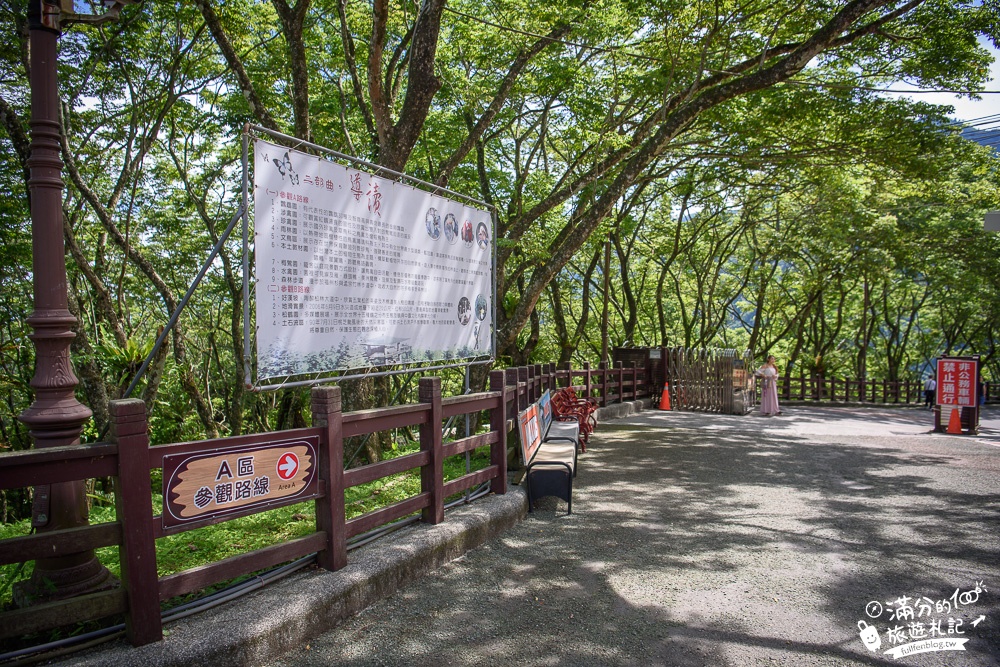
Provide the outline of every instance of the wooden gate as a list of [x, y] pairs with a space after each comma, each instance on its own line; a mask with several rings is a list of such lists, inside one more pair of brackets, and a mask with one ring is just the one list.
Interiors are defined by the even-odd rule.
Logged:
[[676, 409], [715, 412], [726, 414], [744, 414], [754, 407], [755, 400], [752, 388], [752, 357], [749, 351], [739, 352], [735, 349], [667, 347], [661, 349], [665, 381], [669, 388], [672, 407]]

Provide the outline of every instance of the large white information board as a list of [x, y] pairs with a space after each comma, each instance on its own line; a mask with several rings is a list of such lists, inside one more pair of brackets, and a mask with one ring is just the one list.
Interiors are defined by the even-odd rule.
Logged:
[[258, 139], [255, 143], [254, 200], [258, 379], [398, 364], [465, 359], [493, 355], [493, 224], [488, 212], [402, 184]]

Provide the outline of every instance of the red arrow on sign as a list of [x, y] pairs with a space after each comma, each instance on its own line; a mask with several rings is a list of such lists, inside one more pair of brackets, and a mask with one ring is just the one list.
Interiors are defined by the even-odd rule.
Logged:
[[280, 478], [284, 480], [289, 480], [293, 478], [298, 470], [299, 466], [299, 461], [297, 456], [293, 453], [287, 452], [280, 457], [277, 464], [277, 473]]

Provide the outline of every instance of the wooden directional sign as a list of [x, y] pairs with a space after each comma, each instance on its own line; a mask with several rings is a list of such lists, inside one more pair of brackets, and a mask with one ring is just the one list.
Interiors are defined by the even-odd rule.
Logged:
[[268, 509], [318, 497], [317, 466], [318, 436], [308, 436], [299, 438], [204, 452], [169, 455], [163, 457], [164, 509], [162, 514], [164, 528], [194, 523], [212, 523], [218, 520], [244, 516]]

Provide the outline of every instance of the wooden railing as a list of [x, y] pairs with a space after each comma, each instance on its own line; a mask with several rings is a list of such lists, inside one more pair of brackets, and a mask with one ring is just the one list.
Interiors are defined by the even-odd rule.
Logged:
[[[849, 378], [790, 377], [786, 376], [779, 379], [779, 397], [784, 400], [907, 404], [912, 403], [922, 403], [924, 399], [923, 381], [910, 379], [891, 382], [886, 380], [870, 379], [861, 380]], [[989, 383], [984, 383], [983, 389], [987, 402], [995, 397], [996, 388]]]
[[[58, 447], [0, 455], [0, 489], [19, 488], [69, 482], [87, 478], [117, 476], [119, 472], [118, 445], [101, 443], [82, 446]], [[125, 590], [115, 589], [0, 614], [0, 638], [18, 636], [65, 624], [69, 620], [81, 623], [125, 612], [127, 608], [127, 596]], [[9, 539], [0, 542], [0, 566], [44, 558], [58, 557], [123, 543], [123, 521], [113, 523], [86, 526]]]
[[[316, 552], [319, 566], [334, 572], [347, 564], [347, 540], [418, 512], [424, 523], [436, 524], [444, 520], [444, 499], [489, 482], [491, 492], [503, 495], [507, 487], [507, 440], [516, 412], [538, 399], [545, 390], [569, 386], [605, 405], [650, 396], [645, 369], [633, 367], [558, 369], [551, 363], [491, 372], [489, 392], [442, 398], [439, 377], [419, 379], [418, 403], [342, 414], [339, 386], [314, 387], [311, 394], [312, 427], [307, 428], [185, 443], [150, 446], [145, 404], [137, 399], [111, 402], [111, 442], [0, 454], [0, 490], [103, 477], [115, 477], [116, 521], [0, 541], [0, 566], [119, 545], [121, 588], [0, 613], [0, 639], [21, 636], [71, 624], [124, 613], [128, 639], [136, 646], [162, 639], [161, 602]], [[171, 458], [262, 447], [277, 441], [303, 440], [318, 443], [316, 493], [308, 498], [315, 500], [316, 530], [309, 535], [166, 576], [157, 576], [156, 541], [161, 538], [304, 500], [300, 496], [236, 514], [209, 515], [177, 526], [153, 514], [151, 473]], [[344, 470], [344, 439], [413, 426], [419, 430], [419, 452]], [[411, 470], [420, 470], [420, 492], [409, 498], [346, 520], [345, 494], [348, 489]], [[488, 466], [444, 482], [443, 460], [488, 445], [491, 455]], [[445, 443], [441, 426], [454, 416], [489, 412], [489, 430]]]
[[572, 387], [584, 396], [596, 399], [601, 407], [628, 401], [635, 401], [659, 395], [660, 388], [650, 384], [648, 371], [634, 363], [627, 367], [620, 363], [608, 368], [602, 364], [595, 368], [585, 362], [582, 369], [573, 369], [569, 363], [560, 368], [555, 364], [543, 364], [507, 369], [507, 384], [511, 385], [515, 382], [522, 383], [526, 389], [519, 394], [518, 410], [522, 410], [540, 397], [545, 390], [554, 390], [564, 387]]
[[[150, 447], [144, 402], [136, 399], [111, 402], [111, 442], [4, 454], [0, 456], [0, 489], [17, 488], [97, 477], [114, 477], [118, 521], [0, 541], [0, 564], [11, 564], [118, 544], [123, 586], [114, 590], [39, 605], [0, 614], [0, 638], [20, 636], [73, 623], [125, 613], [127, 638], [136, 646], [162, 639], [160, 602], [316, 552], [319, 566], [334, 571], [347, 564], [347, 539], [419, 511], [423, 522], [434, 524], [443, 521], [445, 498], [489, 481], [492, 493], [507, 492], [506, 444], [509, 425], [507, 406], [524, 387], [505, 387], [505, 372], [495, 370], [490, 377], [492, 391], [442, 399], [439, 377], [419, 380], [419, 404], [342, 414], [339, 387], [325, 386], [312, 389], [312, 428]], [[156, 539], [249, 514], [212, 516], [179, 526], [168, 524], [152, 512], [151, 470], [163, 468], [165, 457], [263, 447], [277, 439], [317, 441], [316, 531], [309, 535], [167, 576], [157, 577]], [[344, 471], [343, 442], [348, 437], [413, 426], [419, 429], [420, 452]], [[421, 489], [417, 495], [347, 521], [345, 511], [346, 489], [415, 468], [420, 470]], [[452, 416], [489, 411], [489, 431], [446, 443], [440, 426]], [[443, 459], [489, 445], [490, 465], [445, 483], [443, 475]], [[272, 503], [258, 511], [303, 501], [297, 497]]]

